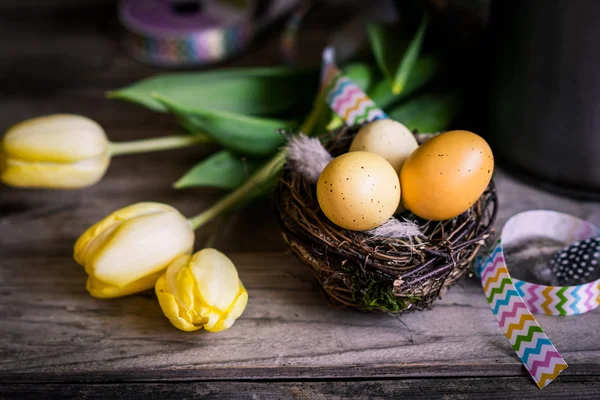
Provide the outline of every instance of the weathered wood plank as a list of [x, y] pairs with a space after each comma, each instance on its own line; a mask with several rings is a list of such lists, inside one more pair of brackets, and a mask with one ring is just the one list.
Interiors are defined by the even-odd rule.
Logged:
[[10, 384], [0, 385], [0, 399], [38, 399], [42, 397], [49, 399], [154, 399], [234, 399], [238, 400], [279, 399], [313, 399], [344, 400], [349, 398], [371, 400], [408, 398], [415, 399], [496, 399], [501, 400], [509, 398], [530, 399], [564, 399], [577, 393], [577, 399], [597, 399], [600, 377], [563, 377], [541, 391], [525, 378], [494, 378], [433, 379], [414, 379], [396, 380], [333, 382], [197, 382], [127, 384], [44, 384], [34, 385]]
[[[85, 290], [85, 273], [69, 258], [19, 258], [1, 261], [0, 279], [3, 283], [0, 293], [0, 379], [21, 381], [79, 379], [83, 380], [130, 379], [141, 380], [242, 378], [246, 379], [301, 378], [487, 376], [525, 376], [526, 372], [498, 327], [479, 286], [473, 279], [453, 288], [433, 310], [406, 315], [399, 320], [390, 316], [361, 313], [327, 307], [316, 288], [310, 272], [288, 254], [230, 254], [251, 296], [247, 310], [231, 329], [217, 334], [205, 332], [186, 333], [176, 330], [163, 315], [153, 293], [112, 300], [93, 300]], [[570, 365], [564, 374], [600, 375], [600, 347], [593, 335], [600, 323], [600, 313], [593, 312], [577, 317], [575, 330], [572, 318], [540, 316], [538, 320]]]

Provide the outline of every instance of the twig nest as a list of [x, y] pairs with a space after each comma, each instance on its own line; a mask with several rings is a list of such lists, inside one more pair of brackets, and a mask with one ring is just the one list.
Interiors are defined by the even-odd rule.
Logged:
[[[373, 230], [363, 231], [348, 229], [332, 221], [321, 208], [318, 187], [296, 171], [287, 164], [275, 192], [276, 213], [279, 219], [283, 237], [293, 253], [299, 260], [312, 269], [328, 301], [337, 306], [347, 306], [366, 311], [381, 311], [391, 313], [399, 313], [430, 308], [443, 290], [453, 284], [468, 271], [473, 258], [490, 233], [496, 216], [497, 204], [496, 192], [492, 182], [470, 208], [456, 217], [440, 221], [425, 220], [407, 211], [396, 215]], [[339, 128], [322, 136], [321, 142], [327, 143], [326, 148], [334, 159], [348, 152], [351, 144], [361, 126]], [[415, 134], [414, 138], [422, 144], [424, 138]], [[404, 233], [400, 236], [396, 235], [399, 229]], [[323, 189], [327, 186], [323, 177]]]

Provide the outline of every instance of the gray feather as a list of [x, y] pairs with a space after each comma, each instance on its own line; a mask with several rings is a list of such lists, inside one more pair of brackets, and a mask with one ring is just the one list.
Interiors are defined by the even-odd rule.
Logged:
[[392, 239], [410, 239], [422, 235], [418, 225], [413, 222], [406, 221], [402, 222], [396, 218], [391, 218], [378, 227], [365, 232], [374, 238], [379, 240]]
[[302, 134], [291, 138], [288, 142], [287, 147], [287, 162], [290, 169], [304, 177], [309, 183], [316, 184], [322, 171], [333, 158], [317, 138], [310, 138]]

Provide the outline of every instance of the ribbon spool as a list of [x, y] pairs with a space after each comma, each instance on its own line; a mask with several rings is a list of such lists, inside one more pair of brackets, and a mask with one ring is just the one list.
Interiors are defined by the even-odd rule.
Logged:
[[597, 236], [599, 230], [594, 224], [570, 215], [546, 210], [535, 210], [516, 214], [506, 223], [496, 244], [486, 257], [480, 256], [476, 259], [476, 271], [480, 277], [484, 290], [493, 312], [517, 354], [538, 386], [542, 388], [556, 378], [568, 365], [533, 317], [532, 312], [559, 316], [576, 315], [590, 311], [600, 306], [600, 279], [584, 284], [572, 286], [549, 286], [524, 281], [512, 278], [506, 266], [503, 247], [527, 238], [542, 237], [554, 239], [568, 244]]
[[291, 10], [296, 4], [297, 0], [272, 1], [257, 19], [259, 2], [251, 0], [203, 0], [193, 0], [187, 1], [177, 0], [125, 0], [120, 3], [119, 18], [122, 25], [128, 30], [124, 39], [124, 44], [128, 52], [139, 61], [163, 67], [204, 66], [228, 59], [247, 47], [256, 34], [275, 19]]

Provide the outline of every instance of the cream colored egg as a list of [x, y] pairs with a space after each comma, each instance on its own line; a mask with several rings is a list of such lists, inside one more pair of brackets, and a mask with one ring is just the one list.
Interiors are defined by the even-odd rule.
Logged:
[[338, 156], [327, 165], [321, 174], [317, 183], [317, 197], [320, 207], [327, 218], [340, 227], [356, 231], [362, 231], [372, 229], [379, 226], [392, 216], [399, 205], [401, 192], [399, 178], [394, 169], [383, 157], [373, 153], [361, 151], [355, 151]]
[[399, 174], [404, 163], [411, 153], [418, 147], [418, 143], [411, 131], [402, 124], [396, 121], [389, 119], [381, 119], [373, 122], [361, 128], [353, 140], [349, 151], [368, 151], [380, 155], [388, 161]]

